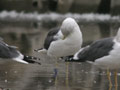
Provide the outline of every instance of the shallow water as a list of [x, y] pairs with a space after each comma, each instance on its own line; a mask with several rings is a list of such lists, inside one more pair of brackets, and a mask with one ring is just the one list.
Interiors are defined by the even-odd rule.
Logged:
[[[30, 65], [23, 64], [10, 60], [5, 60], [1, 59], [0, 62], [0, 87], [2, 87], [9, 90], [109, 90], [109, 84], [107, 79], [106, 72], [90, 64], [86, 63], [65, 63], [63, 60], [56, 60], [47, 56], [45, 54], [41, 54], [33, 52], [34, 49], [43, 47], [44, 40], [49, 30], [53, 27], [59, 27], [61, 23], [61, 20], [57, 20], [51, 21], [53, 22], [42, 20], [44, 21], [39, 21], [26, 19], [21, 21], [15, 21], [15, 17], [6, 21], [6, 18], [1, 18], [0, 25], [0, 36], [5, 39], [3, 40], [10, 45], [14, 45], [20, 48], [17, 49], [19, 50], [26, 55], [30, 55], [39, 57], [41, 58], [40, 63], [41, 61], [41, 65], [34, 65], [28, 64]], [[90, 17], [89, 20], [87, 18], [85, 22], [80, 21], [81, 19], [78, 20], [83, 36], [84, 41], [83, 46], [87, 45], [96, 40], [107, 37], [115, 35], [120, 25], [119, 20], [117, 21], [109, 19], [109, 21], [102, 21], [91, 19], [94, 21], [90, 21]], [[113, 84], [114, 80], [113, 71], [111, 75], [112, 79]], [[120, 82], [119, 77], [120, 74], [118, 72], [118, 82], [119, 82]], [[112, 88], [111, 90], [114, 90], [114, 84]], [[120, 84], [118, 83], [118, 89], [119, 90], [119, 88]], [[56, 61], [59, 63], [56, 66]], [[56, 74], [56, 70], [58, 71], [57, 76]], [[50, 18], [49, 16], [46, 20]], [[67, 16], [63, 17], [64, 18]]]

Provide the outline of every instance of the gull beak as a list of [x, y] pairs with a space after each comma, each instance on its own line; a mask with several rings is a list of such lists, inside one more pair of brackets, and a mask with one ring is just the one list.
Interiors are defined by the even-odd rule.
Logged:
[[63, 36], [62, 40], [64, 40], [66, 37], [67, 36]]

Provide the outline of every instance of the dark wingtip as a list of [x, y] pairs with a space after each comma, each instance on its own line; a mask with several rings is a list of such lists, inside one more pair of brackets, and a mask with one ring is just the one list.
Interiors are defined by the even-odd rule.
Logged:
[[74, 61], [73, 56], [69, 56], [71, 57], [67, 57], [65, 60], [65, 62], [81, 62], [79, 60], [75, 60]]
[[74, 62], [76, 60], [73, 59], [73, 55], [69, 56], [63, 57], [60, 58], [66, 61], [64, 62]]
[[65, 60], [65, 62], [81, 62], [78, 60]]
[[40, 61], [39, 63], [40, 58], [31, 56], [24, 56], [23, 60], [29, 63], [33, 64], [37, 64], [41, 65]]

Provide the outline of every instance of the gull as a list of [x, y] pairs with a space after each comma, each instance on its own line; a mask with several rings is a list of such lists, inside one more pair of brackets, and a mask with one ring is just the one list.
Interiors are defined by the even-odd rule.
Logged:
[[91, 63], [96, 66], [102, 69], [107, 69], [107, 73], [109, 81], [110, 87], [112, 86], [111, 80], [110, 77], [110, 71], [108, 70], [115, 70], [115, 81], [116, 89], [114, 90], [117, 90], [117, 69], [119, 69], [120, 67], [120, 28], [119, 28], [116, 36], [114, 37], [110, 37], [99, 40], [96, 41], [92, 43], [92, 44], [82, 48], [77, 52], [76, 53], [75, 55], [67, 60], [65, 61], [70, 62], [87, 62]]
[[16, 46], [11, 46], [5, 43], [1, 37], [0, 38], [0, 58], [7, 59], [11, 59], [16, 61], [19, 62], [27, 64], [32, 63], [34, 63], [41, 64], [38, 62], [40, 59], [36, 57], [23, 55], [20, 51], [18, 51]]

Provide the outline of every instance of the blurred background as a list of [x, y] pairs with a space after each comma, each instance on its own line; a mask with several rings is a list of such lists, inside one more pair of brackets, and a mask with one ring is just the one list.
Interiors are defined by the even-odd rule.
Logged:
[[75, 13], [92, 13], [90, 12], [99, 13], [109, 13], [113, 15], [118, 15], [120, 12], [119, 13], [120, 7], [120, 1], [118, 0], [1, 0], [0, 3], [0, 10], [3, 11], [1, 10], [6, 10], [10, 11], [11, 10], [15, 10], [19, 12], [23, 11], [26, 12], [31, 12], [36, 11], [40, 13], [51, 12], [66, 13], [70, 12]]
[[[27, 65], [23, 64], [10, 60], [6, 60], [0, 59], [0, 87], [9, 90], [97, 90], [109, 90], [109, 86], [106, 74], [106, 72], [90, 64], [86, 63], [70, 63], [68, 67], [65, 62], [58, 60], [59, 64], [57, 68], [58, 68], [58, 75], [56, 76], [54, 70], [56, 69], [55, 60], [51, 58], [46, 55], [42, 55], [38, 53], [33, 52], [34, 49], [41, 48], [43, 47], [44, 41], [47, 34], [51, 29], [60, 27], [63, 20], [67, 17], [71, 17], [75, 19], [79, 25], [83, 35], [83, 46], [90, 44], [94, 41], [102, 38], [115, 36], [117, 31], [120, 26], [120, 0], [0, 0], [0, 37], [2, 37], [7, 44], [17, 46], [18, 48], [23, 54], [28, 55], [36, 56], [41, 58], [40, 63], [41, 61], [42, 65]], [[111, 75], [113, 83], [114, 81], [113, 72]], [[118, 90], [120, 86], [120, 83], [118, 83]], [[56, 82], [55, 78], [57, 77], [58, 79]], [[114, 84], [112, 89], [114, 90]], [[118, 77], [120, 74], [118, 72]], [[120, 80], [117, 81], [120, 82]]]

